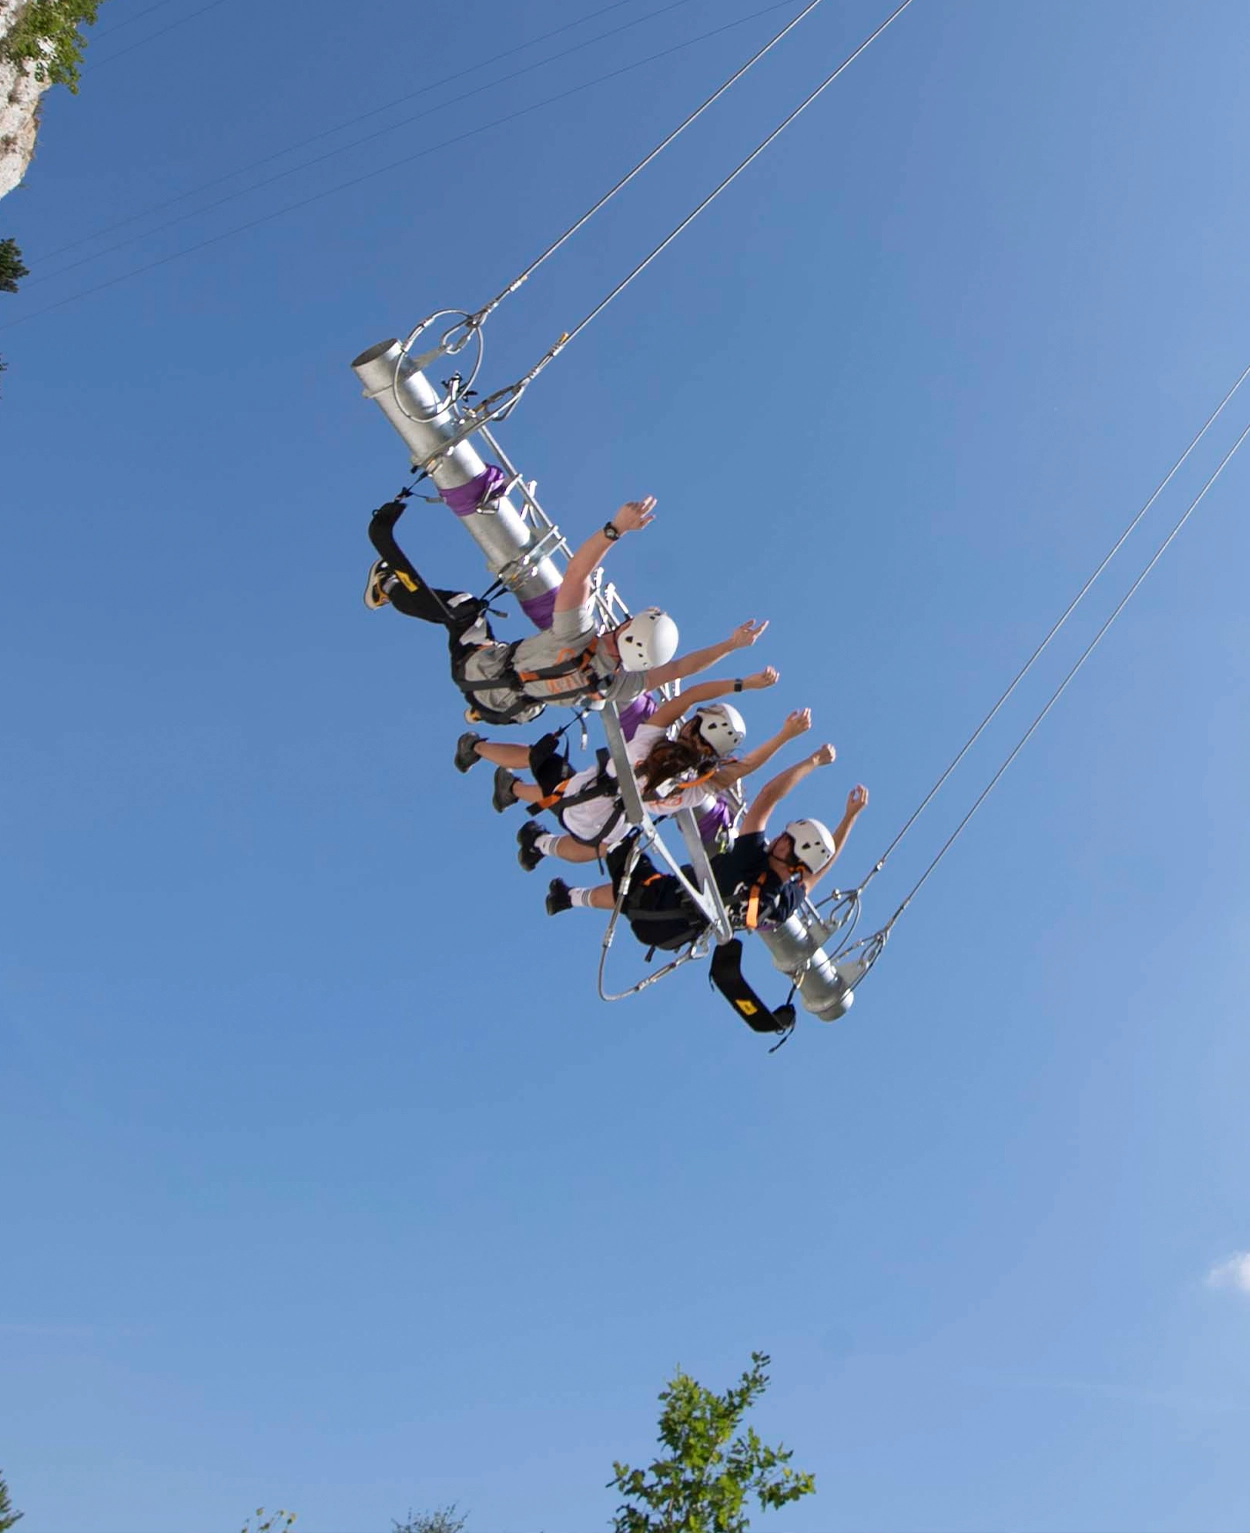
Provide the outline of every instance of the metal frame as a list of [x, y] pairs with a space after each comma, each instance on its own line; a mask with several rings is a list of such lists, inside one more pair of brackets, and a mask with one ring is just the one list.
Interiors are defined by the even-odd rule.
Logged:
[[[538, 501], [535, 481], [526, 481], [495, 437], [490, 425], [509, 411], [469, 407], [455, 390], [437, 391], [417, 365], [459, 350], [446, 344], [454, 325], [436, 351], [414, 359], [408, 350], [422, 326], [406, 342], [390, 339], [366, 350], [352, 364], [368, 397], [377, 403], [408, 446], [411, 455], [440, 490], [459, 488], [483, 472], [487, 464], [471, 442], [478, 435], [507, 475], [507, 488], [494, 502], [460, 519], [481, 549], [491, 572], [523, 605], [548, 595], [560, 585], [571, 552], [565, 538]], [[871, 966], [881, 947], [861, 942], [844, 953], [825, 948], [850, 917], [826, 921], [808, 901], [784, 923], [756, 933], [770, 952], [774, 966], [787, 975], [801, 995], [805, 1009], [825, 1021], [842, 1016], [853, 1001], [852, 986]], [[692, 882], [667, 846], [644, 806], [626, 752], [617, 710], [609, 704], [600, 713], [629, 823], [637, 828], [641, 847], [654, 851], [705, 917], [710, 928], [680, 961], [699, 955], [709, 937], [721, 944], [732, 937], [732, 925], [711, 873], [710, 861], [691, 810], [680, 811], [675, 817], [696, 877]], [[603, 629], [620, 625], [631, 613], [613, 583], [600, 577], [594, 591], [596, 616]], [[639, 990], [679, 965], [676, 959], [633, 989]], [[666, 696], [677, 695], [677, 686], [664, 689]]]
[[732, 926], [711, 871], [710, 862], [692, 811], [687, 807], [673, 816], [681, 830], [698, 883], [692, 882], [667, 847], [641, 799], [636, 778], [629, 760], [616, 706], [609, 703], [602, 711], [602, 721], [614, 764], [626, 820], [638, 830], [639, 844], [643, 850], [654, 850], [676, 878], [708, 922], [718, 942], [728, 941], [732, 935]]

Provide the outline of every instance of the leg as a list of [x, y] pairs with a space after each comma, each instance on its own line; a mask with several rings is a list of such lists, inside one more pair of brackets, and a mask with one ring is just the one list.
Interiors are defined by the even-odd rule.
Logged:
[[475, 750], [478, 757], [498, 766], [503, 766], [511, 770], [522, 770], [527, 768], [529, 764], [530, 747], [526, 746], [498, 743], [486, 740], [480, 740], [475, 743]]
[[[518, 860], [525, 871], [534, 871], [544, 857], [555, 856], [572, 863], [585, 864], [598, 860], [606, 848], [588, 845], [570, 835], [544, 832], [537, 821], [531, 820], [518, 831]], [[518, 797], [527, 798], [524, 788], [517, 784]], [[542, 790], [534, 790], [540, 797]]]
[[597, 861], [603, 853], [604, 848], [587, 845], [568, 835], [560, 835], [554, 839], [555, 845], [539, 848], [549, 855], [554, 855], [570, 863], [583, 864]]
[[546, 899], [546, 909], [550, 916], [575, 907], [591, 908], [603, 911], [612, 911], [616, 897], [611, 883], [588, 889], [584, 888], [571, 889], [559, 878], [552, 880]]
[[385, 583], [386, 590], [380, 604], [387, 601], [403, 614], [443, 626], [454, 635], [470, 623], [477, 612], [477, 601], [468, 593], [436, 590], [426, 585], [394, 539], [394, 526], [404, 509], [403, 501], [393, 501], [374, 512], [369, 525], [369, 537], [384, 566], [385, 571], [377, 571], [379, 588]]

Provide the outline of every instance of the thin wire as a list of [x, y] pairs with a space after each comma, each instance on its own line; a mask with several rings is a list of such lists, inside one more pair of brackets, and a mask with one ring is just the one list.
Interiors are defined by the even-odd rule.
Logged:
[[796, 108], [710, 193], [571, 330], [565, 334], [526, 377], [522, 386], [526, 385], [578, 335], [622, 292], [803, 112], [910, 6], [913, 0], [902, 0], [895, 10]]
[[895, 923], [943, 858], [1097, 646], [1174, 539], [1250, 433], [1249, 423], [1195, 497], [1109, 617], [1077, 660], [964, 817], [879, 934], [886, 937]]
[[153, 33], [117, 51], [102, 58], [88, 55], [84, 69], [95, 70], [119, 59], [203, 14], [223, 4], [226, 0], [209, 0], [209, 3]]
[[[51, 280], [121, 249], [271, 185], [290, 176], [323, 163], [329, 159], [443, 111], [447, 104], [442, 103], [364, 135], [298, 164], [288, 167], [246, 187], [227, 193], [218, 199], [97, 250], [52, 272], [45, 272], [24, 285], [27, 289], [42, 281]], [[666, 4], [623, 25], [516, 70], [508, 78], [513, 79], [557, 61], [690, 2], [690, 0], [671, 0]], [[475, 87], [457, 99], [457, 104], [481, 93], [496, 90], [503, 81], [496, 79]]]
[[1221, 414], [1250, 372], [1248, 365], [1147, 500], [1129, 523], [1106, 555], [1006, 688], [903, 826], [859, 887], [861, 893], [876, 875], [990, 723], [995, 717], [1136, 528]]
[[154, 11], [163, 7], [171, 2], [171, 0], [155, 0], [155, 3], [138, 12], [124, 20], [102, 30], [92, 29], [91, 40], [96, 41], [112, 35], [117, 31], [126, 27]]
[[658, 156], [820, 4], [823, 0], [809, 0], [808, 4], [678, 125], [656, 145], [553, 242], [549, 245], [505, 288], [472, 317], [479, 322], [497, 309], [504, 299], [514, 292], [551, 256], [556, 252], [596, 214]]
[[308, 146], [330, 136], [450, 83], [468, 74], [475, 73], [627, 4], [635, 4], [638, 0], [612, 0], [611, 4], [519, 45], [446, 76], [417, 91], [409, 93], [292, 144], [159, 203], [151, 206], [46, 253], [42, 259], [50, 260], [92, 239], [98, 238], [137, 220], [154, 214], [235, 177], [261, 167], [284, 155]]
[[637, 61], [470, 129], [452, 138], [430, 146], [262, 215], [183, 249], [127, 271], [0, 326], [0, 330], [11, 329], [136, 276], [144, 274], [328, 197], [405, 166], [422, 157], [453, 146], [492, 128], [509, 123], [542, 108], [562, 101], [784, 7], [790, 0], [776, 0], [772, 4]]

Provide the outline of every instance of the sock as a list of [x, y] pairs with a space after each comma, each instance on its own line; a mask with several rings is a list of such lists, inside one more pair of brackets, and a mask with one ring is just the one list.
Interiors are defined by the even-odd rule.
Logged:
[[534, 838], [534, 847], [544, 855], [558, 855], [558, 846], [562, 836], [554, 834], [542, 833]]
[[594, 890], [586, 888], [571, 888], [570, 893], [573, 908], [593, 908], [591, 897]]

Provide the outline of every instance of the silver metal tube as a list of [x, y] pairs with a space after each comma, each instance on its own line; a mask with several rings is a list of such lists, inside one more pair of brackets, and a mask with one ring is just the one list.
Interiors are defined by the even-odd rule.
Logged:
[[[448, 443], [454, 439], [459, 424], [451, 409], [439, 410], [440, 394], [404, 353], [398, 340], [390, 339], [367, 349], [351, 363], [363, 386], [366, 397], [375, 401], [406, 443], [414, 459], [423, 462], [443, 452], [429, 475], [440, 489], [458, 488], [482, 473], [486, 465], [471, 441], [461, 441], [447, 452]], [[476, 513], [458, 518], [481, 548], [492, 575], [501, 577], [522, 603], [534, 600], [559, 587], [562, 575], [550, 557], [541, 557], [518, 577], [508, 578], [509, 567], [525, 557], [538, 538], [535, 530], [526, 524], [509, 498], [503, 497], [492, 513]]]
[[757, 934], [769, 950], [775, 967], [790, 977], [797, 987], [805, 1009], [824, 1020], [837, 1020], [849, 1007], [854, 996], [821, 945], [826, 932], [813, 911], [805, 907], [774, 928], [759, 930]]

